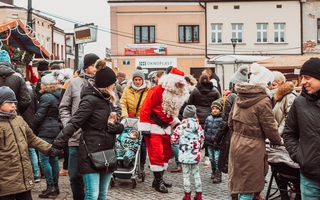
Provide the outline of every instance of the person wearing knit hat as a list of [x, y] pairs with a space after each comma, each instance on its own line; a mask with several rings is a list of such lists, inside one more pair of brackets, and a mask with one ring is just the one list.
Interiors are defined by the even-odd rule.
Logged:
[[46, 75], [41, 78], [41, 84], [47, 85], [54, 84], [58, 84], [58, 81], [57, 76], [52, 75], [54, 74], [49, 74], [47, 75]]
[[274, 78], [274, 76], [272, 72], [268, 69], [263, 66], [258, 65], [260, 64], [254, 63], [253, 63], [250, 68], [251, 69], [250, 72], [251, 72], [250, 79], [249, 83], [252, 84], [261, 84], [267, 86], [268, 86], [273, 82]]
[[[199, 167], [199, 163], [201, 159], [201, 149], [204, 143], [204, 132], [196, 117], [196, 107], [193, 105], [187, 105], [184, 110], [183, 115], [183, 119], [180, 125], [177, 126], [171, 135], [171, 140], [169, 141], [173, 144], [178, 145], [178, 155], [179, 159], [182, 163], [183, 180], [184, 192], [184, 197], [181, 199], [190, 200], [191, 198], [191, 188], [195, 188], [195, 194], [194, 199], [202, 199], [202, 193], [200, 173]], [[192, 176], [196, 177], [194, 185], [196, 187], [191, 187], [191, 183], [190, 178]]]
[[315, 163], [320, 163], [319, 151], [318, 150], [320, 143], [319, 137], [320, 133], [320, 128], [319, 117], [320, 109], [319, 105], [320, 99], [320, 59], [314, 57], [306, 61], [301, 67], [300, 71], [302, 90], [300, 95], [294, 99], [289, 112], [286, 118], [283, 133], [282, 135], [286, 149], [289, 153], [291, 158], [300, 165], [299, 173], [300, 179], [301, 199], [319, 199], [320, 189], [320, 184], [319, 179], [320, 175], [319, 170], [319, 166]]
[[11, 60], [9, 55], [7, 51], [5, 50], [0, 50], [0, 62], [5, 62], [11, 64]]
[[[170, 142], [170, 132], [181, 122], [178, 118], [179, 110], [188, 98], [189, 94], [186, 88], [186, 82], [184, 78], [184, 72], [176, 68], [172, 68], [169, 74], [167, 74], [161, 77], [157, 85], [153, 86], [147, 93], [146, 97], [140, 109], [140, 117], [138, 125], [138, 130], [144, 135], [151, 135], [151, 137], [144, 137], [146, 144], [148, 153], [150, 160], [150, 169], [154, 175], [154, 180], [152, 186], [154, 186], [155, 190], [162, 193], [168, 193], [167, 187], [171, 187], [171, 184], [163, 180], [163, 173], [168, 167], [168, 163], [172, 154], [172, 150]], [[152, 117], [149, 116], [153, 112]]]
[[48, 68], [49, 64], [46, 60], [42, 60], [41, 61], [40, 60], [38, 64], [37, 71], [40, 73], [50, 69]]
[[196, 107], [193, 105], [187, 105], [184, 110], [183, 113], [183, 118], [196, 118]]
[[122, 89], [122, 94], [123, 92], [123, 91], [127, 85], [127, 83], [126, 74], [123, 72], [119, 71], [117, 74], [117, 84], [118, 84], [120, 85]]
[[89, 53], [85, 55], [84, 58], [83, 63], [84, 61], [83, 65], [83, 69], [86, 69], [91, 66], [93, 67], [93, 66], [98, 59], [100, 59], [96, 54], [92, 53]]
[[207, 146], [208, 150], [208, 154], [211, 166], [212, 173], [211, 174], [211, 179], [213, 179], [212, 183], [221, 183], [222, 179], [221, 171], [220, 170], [218, 166], [218, 160], [220, 152], [219, 150], [215, 150], [214, 147], [214, 138], [220, 123], [222, 121], [221, 112], [223, 108], [223, 98], [219, 98], [212, 102], [211, 107], [211, 114], [206, 117], [204, 125], [205, 139], [205, 143]]
[[[117, 98], [114, 92], [114, 85], [116, 81], [116, 75], [114, 71], [106, 65], [106, 61], [104, 59], [100, 59], [95, 62], [96, 74], [94, 79], [89, 79], [83, 86], [81, 90], [81, 99], [78, 108], [53, 142], [53, 146], [59, 149], [61, 149], [67, 144], [69, 139], [75, 132], [81, 128], [83, 132], [81, 138], [86, 145], [80, 145], [78, 152], [78, 162], [82, 164], [78, 166], [78, 173], [81, 173], [85, 189], [85, 197], [89, 196], [93, 199], [107, 199], [108, 188], [112, 177], [112, 173], [117, 169], [117, 165], [110, 165], [103, 170], [95, 168], [92, 164], [92, 160], [88, 158], [88, 152], [96, 152], [106, 150], [113, 149], [115, 144], [114, 140], [116, 135], [121, 133], [124, 128], [123, 124], [119, 122], [116, 115], [112, 113], [116, 111], [117, 103]], [[100, 183], [96, 184], [97, 178]]]

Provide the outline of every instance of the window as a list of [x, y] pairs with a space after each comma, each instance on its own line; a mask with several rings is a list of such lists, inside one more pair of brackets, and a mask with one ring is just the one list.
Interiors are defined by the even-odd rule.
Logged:
[[240, 6], [238, 5], [234, 5], [234, 9], [240, 9]]
[[222, 43], [222, 24], [211, 24], [211, 42], [214, 43]]
[[284, 43], [285, 41], [285, 24], [283, 23], [275, 23], [274, 26], [274, 42], [277, 43]]
[[155, 43], [155, 26], [135, 26], [134, 29], [135, 43]]
[[231, 25], [232, 27], [231, 26], [232, 32], [232, 38], [237, 38], [237, 42], [240, 43], [242, 43], [243, 34], [242, 29], [243, 31], [243, 24], [233, 24]]
[[179, 42], [189, 43], [198, 42], [199, 42], [199, 26], [197, 25], [185, 25], [187, 26], [180, 25], [179, 28]]
[[318, 37], [317, 38], [317, 42], [320, 43], [320, 19], [317, 19], [317, 33]]
[[260, 43], [266, 43], [268, 42], [267, 37], [267, 32], [268, 24], [266, 23], [258, 23], [257, 26], [257, 42]]

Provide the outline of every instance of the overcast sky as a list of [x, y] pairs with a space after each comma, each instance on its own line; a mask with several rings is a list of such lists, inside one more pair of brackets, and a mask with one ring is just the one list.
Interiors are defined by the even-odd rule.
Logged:
[[[105, 56], [105, 49], [106, 47], [110, 48], [110, 37], [109, 32], [110, 28], [109, 5], [106, 0], [32, 0], [32, 5], [33, 9], [42, 11], [49, 14], [55, 16], [46, 16], [56, 21], [56, 26], [66, 32], [73, 32], [74, 23], [85, 24], [89, 23], [93, 23], [98, 26], [99, 32], [98, 30], [97, 42], [88, 43], [85, 47], [85, 53], [96, 53], [99, 57], [104, 58]], [[14, 5], [27, 8], [28, 6], [28, 0], [14, 0]], [[59, 19], [60, 17], [66, 20]]]

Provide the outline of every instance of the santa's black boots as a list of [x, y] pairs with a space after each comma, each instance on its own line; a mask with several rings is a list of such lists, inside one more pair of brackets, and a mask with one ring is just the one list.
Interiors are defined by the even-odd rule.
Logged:
[[160, 172], [152, 172], [154, 173], [155, 181], [155, 190], [157, 190], [159, 192], [164, 193], [168, 193], [168, 191], [166, 187], [163, 182], [162, 174], [161, 170]]

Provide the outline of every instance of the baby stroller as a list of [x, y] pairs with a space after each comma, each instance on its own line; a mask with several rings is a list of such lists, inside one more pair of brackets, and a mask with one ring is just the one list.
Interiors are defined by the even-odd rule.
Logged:
[[[110, 183], [111, 187], [114, 187], [116, 178], [123, 179], [131, 179], [132, 181], [132, 188], [135, 188], [137, 184], [137, 179], [141, 179], [143, 183], [145, 179], [145, 174], [146, 173], [141, 170], [140, 161], [141, 141], [143, 136], [139, 133], [138, 149], [136, 150], [134, 161], [132, 161], [132, 165], [128, 167], [123, 167], [119, 164], [117, 170], [113, 172], [113, 176]], [[122, 137], [126, 137], [129, 132], [134, 129], [137, 130], [138, 128], [138, 124], [139, 118], [132, 117], [128, 117], [123, 119], [121, 122], [124, 126], [124, 129], [122, 133], [117, 136], [117, 140], [121, 141]], [[123, 157], [117, 157], [118, 163], [119, 163], [123, 161]]]

